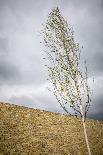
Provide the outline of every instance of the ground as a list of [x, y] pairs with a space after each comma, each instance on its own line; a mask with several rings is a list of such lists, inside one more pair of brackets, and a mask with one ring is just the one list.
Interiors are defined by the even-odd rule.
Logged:
[[[82, 124], [80, 118], [76, 118], [72, 116], [64, 115], [56, 113], [44, 111], [38, 109], [28, 108], [22, 106], [18, 106], [13, 104], [4, 103], [0, 103], [0, 155], [85, 155], [87, 154], [87, 150], [85, 142]], [[103, 155], [103, 121], [94, 120], [90, 119], [86, 119], [86, 126], [92, 155]]]

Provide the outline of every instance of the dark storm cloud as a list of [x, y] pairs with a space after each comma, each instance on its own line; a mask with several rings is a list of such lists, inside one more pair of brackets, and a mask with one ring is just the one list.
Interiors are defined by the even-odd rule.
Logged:
[[96, 76], [100, 76], [102, 74], [103, 76], [103, 51], [99, 52], [99, 51], [96, 53], [95, 53], [92, 59], [93, 62], [91, 63], [93, 64], [92, 68], [94, 71]]
[[94, 118], [99, 120], [103, 120], [103, 94], [102, 96], [98, 96], [94, 101], [92, 106], [88, 114], [89, 119], [90, 118]]

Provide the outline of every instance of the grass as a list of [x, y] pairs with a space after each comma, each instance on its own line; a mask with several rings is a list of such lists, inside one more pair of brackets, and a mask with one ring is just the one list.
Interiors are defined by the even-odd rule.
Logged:
[[[80, 118], [76, 118], [72, 116], [69, 116], [51, 112], [43, 111], [36, 109], [28, 108], [11, 104], [5, 103], [0, 103], [0, 155], [86, 155], [87, 151], [84, 137], [82, 124]], [[103, 155], [103, 121], [98, 121], [90, 119], [86, 119], [86, 124], [92, 155]]]

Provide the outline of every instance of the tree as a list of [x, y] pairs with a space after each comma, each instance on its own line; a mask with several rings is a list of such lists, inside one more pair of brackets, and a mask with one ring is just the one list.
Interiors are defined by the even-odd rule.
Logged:
[[45, 59], [49, 60], [49, 61], [48, 65], [46, 65], [48, 70], [49, 78], [48, 80], [52, 83], [52, 91], [60, 105], [64, 109], [66, 113], [70, 114], [68, 108], [68, 106], [74, 110], [75, 116], [79, 115], [81, 117], [84, 131], [85, 139], [88, 151], [88, 154], [91, 155], [90, 147], [89, 145], [86, 128], [85, 124], [86, 116], [91, 104], [91, 92], [90, 88], [88, 84], [88, 73], [87, 68], [85, 62], [85, 72], [81, 71], [80, 62], [80, 56], [81, 52], [79, 46], [79, 44], [75, 42], [74, 37], [74, 32], [70, 25], [65, 21], [63, 17], [62, 17], [58, 8], [56, 8], [52, 10], [52, 11], [49, 15], [45, 26], [43, 31], [44, 45], [45, 43], [47, 57], [43, 59]]

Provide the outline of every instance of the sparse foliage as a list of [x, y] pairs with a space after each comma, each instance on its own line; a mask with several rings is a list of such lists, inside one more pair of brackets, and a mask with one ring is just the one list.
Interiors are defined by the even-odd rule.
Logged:
[[85, 127], [85, 121], [91, 102], [91, 92], [90, 88], [88, 84], [88, 75], [86, 63], [85, 64], [85, 72], [81, 71], [80, 64], [80, 56], [81, 52], [79, 46], [79, 44], [75, 42], [74, 37], [74, 32], [72, 28], [64, 19], [61, 15], [59, 9], [55, 7], [49, 15], [47, 20], [46, 25], [43, 31], [44, 42], [47, 50], [45, 51], [47, 55], [47, 57], [43, 59], [45, 59], [50, 60], [47, 66], [49, 77], [49, 79], [52, 84], [52, 91], [60, 105], [64, 109], [66, 113], [69, 113], [68, 106], [74, 110], [75, 116], [80, 115], [82, 119], [84, 130], [86, 142], [89, 154], [91, 154], [88, 142], [88, 140]]

